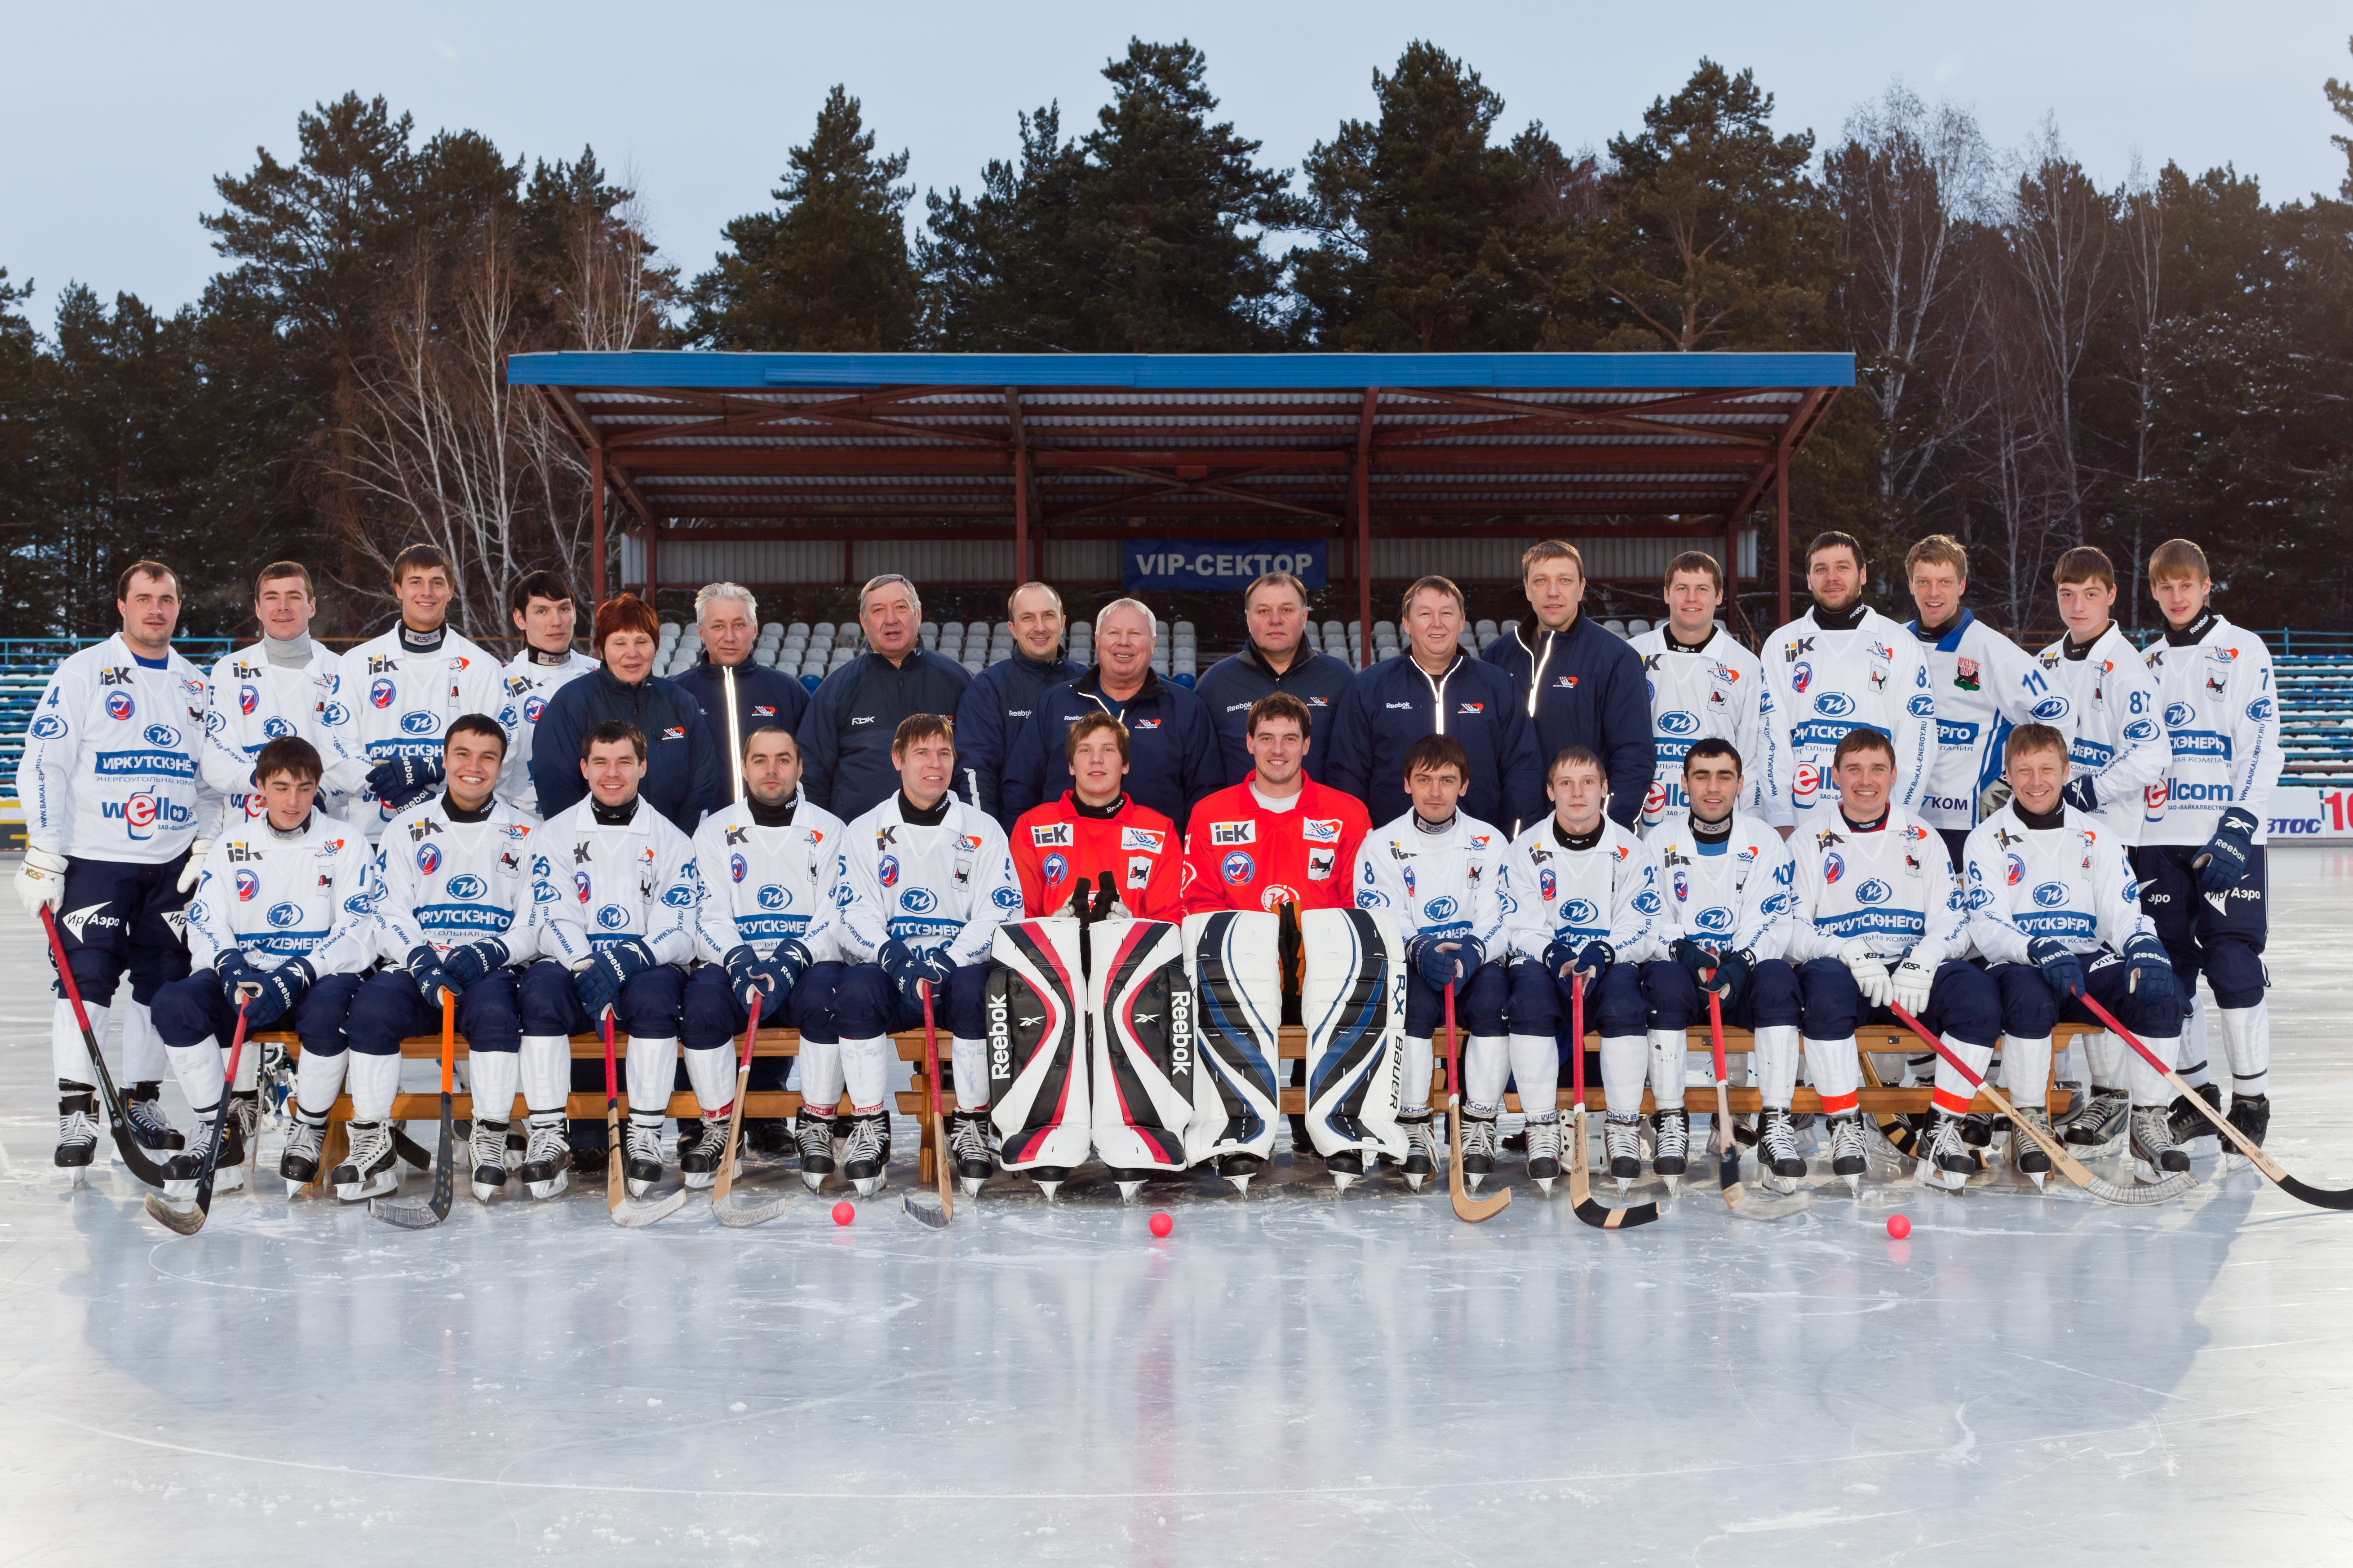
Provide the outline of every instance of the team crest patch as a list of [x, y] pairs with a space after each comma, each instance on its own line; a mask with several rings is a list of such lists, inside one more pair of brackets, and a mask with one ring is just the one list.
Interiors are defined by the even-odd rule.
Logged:
[[1220, 866], [1220, 874], [1229, 885], [1242, 885], [1252, 879], [1255, 874], [1255, 864], [1252, 857], [1246, 853], [1237, 851], [1224, 857]]
[[1976, 691], [1980, 689], [1980, 667], [1978, 661], [1964, 657], [1957, 660], [1955, 685], [1959, 689]]
[[1483, 703], [1465, 702], [1460, 705], [1457, 711], [1458, 716], [1479, 716], [1483, 714], [1484, 709]]
[[964, 853], [976, 853], [981, 848], [983, 841], [979, 835], [965, 835], [958, 837], [955, 842], [955, 847], [958, 851]]
[[1132, 889], [1142, 889], [1148, 886], [1154, 861], [1149, 856], [1130, 857], [1127, 865], [1127, 887]]

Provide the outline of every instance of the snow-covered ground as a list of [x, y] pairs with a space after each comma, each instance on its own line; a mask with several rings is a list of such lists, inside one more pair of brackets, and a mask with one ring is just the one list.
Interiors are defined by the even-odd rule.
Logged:
[[[2160, 1207], [2103, 1207], [2069, 1190], [1926, 1194], [1886, 1169], [1854, 1200], [1827, 1180], [1810, 1214], [1776, 1226], [1741, 1222], [1697, 1184], [1651, 1227], [1605, 1234], [1526, 1187], [1487, 1225], [1456, 1223], [1443, 1196], [1378, 1181], [1335, 1202], [1314, 1163], [1239, 1201], [1208, 1177], [1123, 1210], [1105, 1182], [1073, 1182], [1057, 1206], [1004, 1177], [937, 1234], [898, 1213], [912, 1179], [912, 1125], [901, 1121], [892, 1185], [843, 1228], [782, 1169], [754, 1167], [754, 1185], [793, 1187], [783, 1217], [754, 1231], [723, 1231], [694, 1205], [647, 1231], [613, 1227], [599, 1193], [483, 1209], [465, 1195], [442, 1228], [407, 1234], [329, 1201], [288, 1201], [276, 1177], [220, 1201], [202, 1235], [184, 1241], [144, 1217], [135, 1184], [110, 1163], [77, 1193], [51, 1167], [47, 963], [15, 900], [0, 899], [0, 942], [18, 981], [0, 994], [1, 1561], [167, 1556], [252, 1563], [514, 1560], [1362, 1564], [1573, 1558], [1615, 1563], [1807, 1562], [2330, 1561], [2353, 1549], [2343, 1410], [2353, 1372], [2353, 1217], [2298, 1205], [2245, 1170], [2216, 1182], [2211, 1142], [2195, 1144], [2200, 1186]], [[2320, 1186], [2353, 1185], [2353, 1053], [2345, 1048], [2353, 852], [2292, 848], [2274, 861], [2274, 1153]]]

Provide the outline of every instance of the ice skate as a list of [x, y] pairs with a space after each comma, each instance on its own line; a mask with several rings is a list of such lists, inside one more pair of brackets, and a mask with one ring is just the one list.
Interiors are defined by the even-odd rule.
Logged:
[[1349, 1185], [1363, 1176], [1365, 1170], [1365, 1157], [1361, 1149], [1350, 1148], [1335, 1151], [1324, 1158], [1325, 1168], [1335, 1183], [1335, 1194], [1344, 1194]]
[[[603, 1181], [611, 1152], [609, 1147], [602, 1142], [595, 1142], [570, 1148], [570, 1172], [581, 1177], [584, 1184], [593, 1184]], [[596, 1125], [600, 1134], [603, 1129], [600, 1122]]]
[[171, 1126], [160, 1109], [160, 1082], [150, 1081], [133, 1084], [123, 1103], [123, 1111], [133, 1136], [142, 1148], [157, 1152], [177, 1152], [185, 1147], [183, 1135]]
[[[98, 1135], [95, 1119], [95, 1093], [86, 1089], [61, 1095], [59, 1102], [59, 1131], [54, 1163], [57, 1167], [74, 1171], [76, 1185], [81, 1181], [80, 1173], [94, 1162]], [[166, 1173], [176, 1161], [166, 1164]]]
[[[2053, 1168], [2050, 1154], [2031, 1137], [2025, 1125], [2014, 1128], [2011, 1136], [2011, 1163], [2017, 1171], [2032, 1181], [2038, 1191], [2043, 1190]], [[2049, 1136], [2052, 1129], [2042, 1107], [2021, 1106], [2015, 1108], [2019, 1121]]]
[[1959, 1132], [1961, 1142], [1970, 1149], [1984, 1149], [1990, 1146], [1995, 1131], [1995, 1120], [1991, 1113], [1970, 1111], [1962, 1119]]
[[887, 1111], [853, 1115], [849, 1138], [845, 1146], [842, 1171], [860, 1197], [871, 1197], [885, 1184], [890, 1156]]
[[[2233, 1098], [2227, 1118], [2229, 1123], [2250, 1142], [2261, 1148], [2268, 1129], [2269, 1103], [2267, 1095], [2238, 1095]], [[2226, 1139], [2221, 1141], [2221, 1163], [2220, 1168], [2224, 1174], [2235, 1168], [2234, 1163], [2243, 1160], [2233, 1143]]]
[[2065, 1134], [2087, 1114], [2089, 1108], [2089, 1099], [2082, 1083], [2069, 1079], [2058, 1079], [2052, 1085], [2052, 1090], [2066, 1093], [2069, 1097], [2068, 1110], [2051, 1119], [2052, 1130], [2063, 1140]]
[[2162, 1107], [2138, 1107], [2130, 1111], [2130, 1148], [2136, 1178], [2144, 1184], [2154, 1184], [2189, 1170], [2190, 1162], [2187, 1152], [2175, 1143], [2170, 1136], [2168, 1109]]
[[1562, 1134], [1557, 1117], [1548, 1121], [1530, 1121], [1526, 1123], [1527, 1173], [1546, 1197], [1550, 1197], [1553, 1182], [1561, 1174]]
[[[2189, 1096], [2176, 1098], [2168, 1114], [2169, 1130], [2175, 1143], [2186, 1146], [2198, 1138], [2221, 1136], [2212, 1121], [2193, 1104]], [[2211, 1082], [2195, 1088], [2195, 1093], [2219, 1112], [2222, 1108], [2220, 1085]], [[2231, 1154], [2226, 1140], [2222, 1140], [2225, 1159]]]
[[1799, 1150], [1795, 1130], [1787, 1110], [1769, 1108], [1763, 1111], [1757, 1146], [1759, 1163], [1767, 1183], [1779, 1192], [1791, 1193], [1807, 1173], [1806, 1161]]
[[327, 1126], [324, 1117], [314, 1119], [298, 1109], [293, 1115], [279, 1168], [279, 1173], [286, 1182], [298, 1186], [307, 1184], [316, 1179]]
[[802, 1179], [808, 1191], [815, 1193], [820, 1190], [826, 1176], [835, 1170], [834, 1149], [834, 1119], [830, 1113], [812, 1110], [805, 1106], [798, 1113], [793, 1126], [798, 1150]]
[[1935, 1117], [1917, 1167], [1926, 1182], [1954, 1192], [1962, 1189], [1974, 1167], [1960, 1119], [1941, 1112]]
[[1688, 1166], [1689, 1117], [1682, 1109], [1665, 1109], [1656, 1112], [1653, 1121], [1653, 1171], [1665, 1184], [1671, 1194], [1679, 1194], [1681, 1184]]
[[624, 1188], [630, 1198], [644, 1199], [660, 1180], [664, 1165], [659, 1126], [641, 1126], [633, 1120], [625, 1130]]
[[1238, 1194], [1246, 1196], [1250, 1182], [1265, 1169], [1266, 1160], [1255, 1154], [1238, 1152], [1219, 1156], [1217, 1173], [1233, 1185]]
[[1640, 1115], [1605, 1114], [1603, 1134], [1604, 1153], [1609, 1173], [1617, 1182], [1617, 1190], [1622, 1194], [1640, 1173]]
[[1495, 1119], [1492, 1114], [1483, 1116], [1466, 1110], [1461, 1115], [1461, 1163], [1465, 1187], [1474, 1194], [1483, 1180], [1494, 1168], [1497, 1136]]
[[1845, 1181], [1852, 1195], [1859, 1195], [1861, 1180], [1867, 1168], [1866, 1145], [1862, 1118], [1858, 1111], [1849, 1111], [1828, 1118], [1831, 1173]]
[[2085, 1106], [2081, 1116], [2070, 1118], [2064, 1140], [2070, 1146], [2097, 1149], [2109, 1143], [2124, 1132], [2130, 1110], [2129, 1096], [2124, 1089], [2095, 1088], [2080, 1102]]
[[1419, 1193], [1423, 1182], [1434, 1175], [1437, 1165], [1437, 1150], [1432, 1134], [1431, 1113], [1426, 1110], [1420, 1112], [1400, 1116], [1399, 1125], [1406, 1136], [1408, 1151], [1398, 1166], [1398, 1172], [1410, 1192]]
[[[239, 1189], [244, 1184], [243, 1167], [250, 1119], [255, 1113], [250, 1096], [232, 1096], [228, 1114], [220, 1126], [221, 1147], [214, 1166], [213, 1191], [216, 1195]], [[197, 1113], [199, 1131], [194, 1143], [164, 1163], [165, 1196], [180, 1204], [193, 1203], [203, 1171], [216, 1112], [211, 1107]]]
[[508, 1179], [506, 1161], [509, 1122], [476, 1120], [468, 1139], [471, 1165], [470, 1182], [476, 1201], [487, 1204], [502, 1190]]
[[725, 1120], [714, 1118], [699, 1123], [698, 1134], [691, 1139], [681, 1132], [680, 1147], [680, 1162], [684, 1185], [691, 1189], [708, 1189], [713, 1185], [727, 1152], [728, 1129]]
[[543, 1121], [534, 1116], [529, 1129], [527, 1149], [517, 1173], [527, 1194], [536, 1200], [550, 1198], [564, 1192], [567, 1186], [571, 1155], [561, 1118], [552, 1118]]
[[359, 1202], [397, 1192], [401, 1178], [391, 1132], [385, 1122], [353, 1121], [345, 1127], [350, 1147], [344, 1160], [332, 1171], [330, 1181], [337, 1198], [348, 1202]]
[[[985, 1112], [959, 1110], [947, 1117], [947, 1154], [965, 1197], [976, 1197], [994, 1170], [994, 1162], [988, 1144]], [[1131, 1202], [1145, 1179], [1145, 1173], [1117, 1173], [1124, 1202]]]

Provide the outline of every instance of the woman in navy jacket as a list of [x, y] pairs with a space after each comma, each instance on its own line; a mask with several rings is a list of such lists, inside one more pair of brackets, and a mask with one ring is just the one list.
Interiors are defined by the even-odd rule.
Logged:
[[530, 768], [543, 817], [552, 818], [586, 795], [580, 750], [582, 738], [596, 723], [616, 720], [635, 724], [647, 738], [647, 769], [638, 795], [682, 833], [691, 836], [712, 803], [724, 798], [719, 760], [695, 698], [677, 684], [650, 674], [658, 645], [659, 623], [650, 605], [626, 592], [596, 608], [591, 646], [602, 667], [566, 683], [549, 700], [534, 734]]

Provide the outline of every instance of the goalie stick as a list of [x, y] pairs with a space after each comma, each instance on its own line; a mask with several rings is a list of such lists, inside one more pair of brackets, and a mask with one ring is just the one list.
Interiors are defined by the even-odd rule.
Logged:
[[1890, 1003], [1889, 1010], [1968, 1081], [1975, 1091], [1983, 1093], [1992, 1103], [1997, 1113], [2009, 1118], [2014, 1130], [2022, 1130], [2049, 1155], [2061, 1173], [2100, 1202], [2129, 1205], [2142, 1205], [2170, 1200], [2195, 1184], [2190, 1176], [2182, 1173], [2158, 1184], [2122, 1188], [2094, 1176], [2060, 1141], [2045, 1134], [2017, 1113], [2001, 1092], [1989, 1086], [1936, 1036], [1900, 1005]]
[[1460, 1051], [1454, 1008], [1455, 986], [1450, 982], [1444, 991], [1451, 1152], [1450, 1192], [1453, 1212], [1458, 1219], [1471, 1223], [1483, 1222], [1509, 1205], [1513, 1193], [1506, 1187], [1490, 1197], [1473, 1200], [1466, 1191], [1462, 1169], [1461, 1108]]
[[137, 1141], [90, 1025], [79, 988], [70, 970], [52, 912], [45, 905], [40, 911], [55, 965], [88, 1051], [109, 1117], [111, 1130], [121, 1164], [138, 1180], [152, 1187], [162, 1188], [167, 1179], [164, 1173]]
[[[1654, 1202], [1621, 1207], [1605, 1205], [1591, 1196], [1588, 1166], [1588, 1142], [1586, 1121], [1584, 998], [1584, 975], [1578, 973], [1572, 977], [1572, 1018], [1574, 1156], [1569, 1171], [1571, 1202], [1577, 1217], [1592, 1227], [1609, 1229], [1630, 1228], [1651, 1223], [1659, 1217], [1659, 1205]], [[1532, 1097], [1528, 1086], [1521, 1086], [1523, 1110], [1526, 1109]], [[1557, 1092], [1552, 1086], [1546, 1086], [1544, 1091]]]
[[2336, 1210], [2353, 1210], [2353, 1189], [2328, 1190], [2313, 1187], [2288, 1174], [2253, 1142], [2179, 1077], [2087, 993], [2080, 997], [2108, 1029], [2161, 1073], [2178, 1093], [2195, 1104], [2251, 1163], [2288, 1194], [2315, 1206]]
[[169, 1204], [158, 1192], [145, 1195], [144, 1205], [150, 1215], [176, 1234], [192, 1237], [203, 1227], [208, 1217], [217, 1162], [233, 1099], [233, 1090], [247, 1031], [247, 1010], [240, 1001], [219, 1102], [213, 1121], [211, 1138], [196, 1185], [194, 1206], [183, 1210]]
[[741, 1154], [740, 1141], [744, 1106], [765, 997], [755, 987], [749, 997], [750, 1015], [742, 1048], [733, 1102], [731, 1108], [726, 1143], [713, 1188], [712, 1205], [713, 1215], [723, 1226], [740, 1228], [759, 1225], [780, 1215], [786, 1204], [784, 1194], [766, 1202], [730, 1202], [733, 1185]]
[[1758, 1221], [1778, 1220], [1810, 1209], [1813, 1198], [1810, 1191], [1768, 1197], [1747, 1189], [1739, 1178], [1740, 1152], [1728, 1107], [1728, 1092], [1719, 992], [1707, 990], [1716, 1105], [1713, 1135], [1720, 1153], [1719, 1185], [1721, 1194], [1733, 1215]]
[[931, 983], [927, 981], [918, 982], [924, 1026], [927, 1110], [934, 1163], [940, 1201], [936, 1208], [916, 1204], [912, 1194], [902, 1194], [902, 1210], [920, 1223], [935, 1229], [945, 1228], [954, 1219], [953, 1179], [949, 1171], [949, 1157], [941, 1107], [937, 1040]]
[[369, 1210], [372, 1215], [401, 1228], [417, 1229], [430, 1228], [445, 1221], [452, 1206], [454, 1184], [453, 1119], [455, 995], [444, 986], [442, 995], [440, 1122], [438, 1152], [433, 1166], [433, 1190], [428, 1203], [423, 1205], [371, 1200]]
[[682, 1207], [687, 1197], [683, 1188], [650, 1204], [628, 1197], [625, 1179], [626, 1150], [620, 1134], [619, 1100], [613, 1009], [608, 1005], [604, 1011], [601, 1023], [607, 1090], [608, 1169], [608, 1212], [616, 1224], [631, 1228], [650, 1226]]

